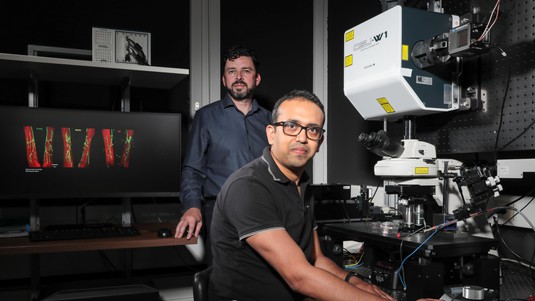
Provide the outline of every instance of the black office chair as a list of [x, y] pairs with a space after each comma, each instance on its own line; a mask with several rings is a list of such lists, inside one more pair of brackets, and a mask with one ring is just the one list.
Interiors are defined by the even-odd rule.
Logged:
[[207, 301], [209, 300], [208, 295], [208, 290], [209, 278], [212, 268], [213, 267], [209, 267], [207, 268], [194, 274], [193, 287], [193, 293], [194, 301]]

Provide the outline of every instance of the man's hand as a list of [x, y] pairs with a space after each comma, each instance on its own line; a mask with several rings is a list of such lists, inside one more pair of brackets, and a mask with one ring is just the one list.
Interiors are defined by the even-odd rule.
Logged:
[[351, 284], [360, 289], [367, 291], [367, 292], [380, 297], [384, 299], [394, 301], [395, 299], [375, 285], [363, 281], [359, 281], [358, 277], [352, 277], [350, 280], [350, 284]]
[[190, 208], [185, 212], [180, 219], [179, 223], [177, 225], [175, 233], [175, 238], [179, 238], [184, 236], [185, 233], [188, 240], [193, 236], [197, 237], [202, 227], [202, 216], [200, 208]]

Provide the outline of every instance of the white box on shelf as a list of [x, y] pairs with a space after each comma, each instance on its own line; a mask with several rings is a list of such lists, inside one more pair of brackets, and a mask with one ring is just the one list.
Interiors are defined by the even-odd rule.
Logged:
[[105, 62], [126, 63], [144, 65], [151, 65], [151, 34], [147, 32], [143, 32], [122, 30], [111, 29], [92, 27], [92, 60], [96, 62]]

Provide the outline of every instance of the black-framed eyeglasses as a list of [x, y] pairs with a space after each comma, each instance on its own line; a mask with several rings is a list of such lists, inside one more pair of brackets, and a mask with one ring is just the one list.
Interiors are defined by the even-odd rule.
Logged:
[[322, 138], [325, 131], [323, 128], [316, 126], [303, 126], [293, 121], [284, 121], [273, 123], [273, 126], [282, 126], [284, 134], [291, 136], [298, 136], [304, 128], [307, 138], [309, 139], [317, 141]]

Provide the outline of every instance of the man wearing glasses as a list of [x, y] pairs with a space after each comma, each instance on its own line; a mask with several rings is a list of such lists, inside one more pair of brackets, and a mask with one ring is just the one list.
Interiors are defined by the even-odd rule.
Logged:
[[273, 123], [265, 128], [270, 146], [265, 148], [262, 156], [241, 168], [230, 176], [223, 186], [217, 198], [211, 229], [212, 233], [213, 266], [209, 286], [210, 300], [301, 300], [309, 298], [319, 300], [394, 300], [376, 286], [366, 283], [339, 267], [322, 253], [314, 219], [314, 205], [309, 186], [309, 178], [304, 167], [314, 156], [323, 141], [325, 115], [323, 106], [315, 94], [295, 89], [277, 101], [272, 112]]

